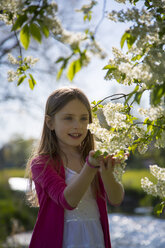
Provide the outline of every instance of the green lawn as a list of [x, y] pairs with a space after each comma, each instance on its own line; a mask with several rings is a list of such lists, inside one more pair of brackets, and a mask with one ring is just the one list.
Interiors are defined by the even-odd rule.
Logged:
[[156, 182], [156, 178], [148, 171], [150, 170], [146, 170], [145, 169], [141, 170], [129, 170], [125, 172], [122, 179], [123, 179], [124, 188], [126, 189], [131, 188], [137, 190], [142, 190], [141, 185], [141, 179], [145, 177], [148, 177], [150, 181], [154, 182], [155, 184]]
[[21, 169], [3, 169], [5, 170], [0, 170], [0, 183], [4, 183], [11, 177], [24, 177], [25, 173], [25, 170]]

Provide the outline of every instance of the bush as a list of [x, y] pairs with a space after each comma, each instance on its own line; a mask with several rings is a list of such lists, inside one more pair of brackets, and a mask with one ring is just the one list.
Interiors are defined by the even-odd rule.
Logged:
[[[4, 242], [9, 235], [25, 231], [28, 231], [33, 229], [36, 220], [38, 209], [36, 208], [31, 208], [27, 205], [25, 197], [25, 193], [17, 191], [12, 191], [9, 186], [7, 180], [10, 176], [16, 175], [11, 170], [9, 174], [7, 171], [3, 171], [3, 176], [4, 174], [6, 175], [5, 180], [3, 177], [3, 183], [1, 180], [0, 187], [0, 221], [1, 225], [0, 232], [0, 243]], [[0, 174], [0, 179], [2, 176], [2, 171]]]

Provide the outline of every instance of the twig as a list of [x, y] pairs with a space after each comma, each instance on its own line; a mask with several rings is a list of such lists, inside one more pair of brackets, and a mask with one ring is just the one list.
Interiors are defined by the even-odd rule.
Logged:
[[94, 32], [95, 36], [97, 32], [99, 27], [101, 24], [104, 18], [105, 11], [106, 7], [106, 0], [103, 0], [103, 5], [102, 14], [101, 18], [95, 28]]
[[106, 97], [99, 101], [93, 108], [97, 106], [102, 102], [109, 98], [116, 96], [120, 96], [121, 97], [117, 97], [110, 100], [115, 100], [123, 98], [125, 98], [130, 94], [132, 93], [127, 94], [121, 93], [116, 93], [118, 94], [114, 94]]
[[16, 38], [19, 49], [19, 51], [21, 59], [21, 64], [23, 62], [23, 58], [22, 49], [16, 32], [14, 29], [14, 34]]
[[137, 122], [131, 125], [132, 126], [133, 126], [137, 124], [140, 124], [152, 126], [158, 128], [165, 130], [165, 128], [160, 126], [148, 123], [141, 122]]

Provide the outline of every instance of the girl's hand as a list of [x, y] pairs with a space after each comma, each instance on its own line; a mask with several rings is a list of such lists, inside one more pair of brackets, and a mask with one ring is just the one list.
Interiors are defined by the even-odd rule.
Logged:
[[[119, 164], [123, 161], [121, 160], [120, 159], [115, 157], [112, 155], [108, 155], [104, 160], [104, 165], [101, 170], [102, 173], [113, 173], [115, 165], [118, 164]], [[127, 157], [130, 155], [127, 153], [126, 152], [125, 157]]]
[[104, 160], [103, 155], [101, 155], [96, 158], [94, 158], [95, 150], [94, 152], [93, 150], [89, 152], [89, 155], [88, 160], [90, 164], [94, 166], [98, 166], [103, 167], [104, 165]]
[[110, 172], [108, 173], [113, 173], [114, 169], [114, 166], [119, 163], [120, 163], [120, 160], [116, 158], [113, 157], [113, 155], [108, 155], [104, 160], [104, 165], [101, 169], [101, 173], [103, 174], [106, 173]]

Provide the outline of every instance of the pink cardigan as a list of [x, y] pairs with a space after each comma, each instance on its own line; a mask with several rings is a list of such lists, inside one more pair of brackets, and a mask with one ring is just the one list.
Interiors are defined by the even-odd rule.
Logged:
[[[32, 161], [31, 168], [32, 174], [32, 178], [35, 184], [36, 191], [38, 196], [40, 206], [36, 223], [33, 232], [29, 248], [62, 248], [63, 237], [64, 223], [64, 209], [72, 210], [73, 208], [67, 202], [64, 197], [63, 193], [66, 186], [65, 179], [65, 171], [63, 166], [62, 161], [50, 161], [47, 164], [48, 158], [48, 156], [39, 156]], [[100, 214], [100, 219], [104, 234], [105, 248], [111, 248], [110, 239], [108, 219], [107, 213], [105, 193], [103, 184], [99, 175], [100, 188], [102, 196], [97, 196], [97, 202]], [[55, 168], [61, 168], [58, 174]], [[47, 163], [46, 168], [45, 166], [46, 162]]]

